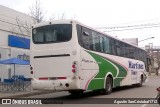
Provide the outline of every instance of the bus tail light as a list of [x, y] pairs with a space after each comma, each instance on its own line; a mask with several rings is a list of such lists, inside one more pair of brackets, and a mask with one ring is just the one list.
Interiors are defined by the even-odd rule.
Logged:
[[76, 73], [77, 68], [77, 64], [75, 60], [72, 65], [72, 72], [75, 73]]
[[72, 69], [72, 72], [75, 73], [77, 71], [74, 69]]

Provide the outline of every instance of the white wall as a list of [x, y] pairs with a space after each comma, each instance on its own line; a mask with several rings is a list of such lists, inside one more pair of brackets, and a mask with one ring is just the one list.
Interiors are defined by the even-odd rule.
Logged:
[[[10, 47], [8, 45], [8, 35], [13, 35], [21, 37], [24, 36], [22, 37], [30, 38], [31, 30], [31, 26], [33, 23], [33, 19], [27, 15], [25, 14], [14, 10], [0, 5], [0, 55], [0, 60], [16, 57], [19, 55], [23, 55], [24, 54], [29, 55], [29, 50], [27, 49], [18, 48]], [[0, 63], [0, 78], [2, 79], [11, 77], [11, 74], [12, 76], [14, 71], [13, 65], [1, 65]], [[19, 75], [25, 75], [26, 77], [30, 77], [30, 69], [28, 64], [28, 66], [20, 65], [16, 65], [16, 74]], [[25, 28], [19, 27], [22, 29], [20, 30], [18, 26], [18, 25], [23, 26], [21, 25], [26, 25], [27, 23], [27, 30]], [[29, 32], [27, 32], [25, 31], [29, 30]], [[20, 24], [16, 23], [19, 22]], [[7, 48], [4, 48], [5, 47]]]
[[3, 31], [0, 30], [0, 46], [2, 46], [7, 47], [8, 45], [8, 35], [11, 34], [11, 33]]
[[[0, 30], [8, 31], [10, 32], [14, 32], [15, 34], [17, 33], [21, 34], [22, 33], [19, 29], [18, 25], [23, 26], [21, 25], [26, 25], [27, 23], [28, 27], [32, 27], [31, 26], [33, 23], [33, 18], [32, 18], [25, 14], [14, 10], [3, 6], [1, 4], [0, 6]], [[24, 27], [21, 27], [23, 32], [23, 34], [27, 35], [25, 36], [31, 36], [29, 35], [28, 34], [25, 29], [22, 28]]]
[[[2, 81], [4, 78], [8, 79], [10, 75], [10, 65], [6, 65], [0, 64], [0, 77]], [[0, 47], [0, 60], [8, 59], [10, 56], [10, 49], [8, 48], [4, 48]]]

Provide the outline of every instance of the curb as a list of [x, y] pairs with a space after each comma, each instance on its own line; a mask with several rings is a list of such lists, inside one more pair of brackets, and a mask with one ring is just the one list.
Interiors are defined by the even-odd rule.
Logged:
[[10, 95], [2, 97], [0, 97], [1, 98], [15, 98], [28, 97], [30, 96], [44, 94], [53, 93], [55, 91], [41, 91], [37, 92], [33, 92], [21, 94], [15, 95]]

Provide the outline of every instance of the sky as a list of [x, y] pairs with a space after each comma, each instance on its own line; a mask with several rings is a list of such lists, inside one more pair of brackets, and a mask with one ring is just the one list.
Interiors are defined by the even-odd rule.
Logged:
[[[138, 38], [139, 41], [152, 37], [154, 37], [154, 39], [150, 39], [140, 42], [139, 42], [139, 46], [142, 47], [149, 44], [153, 43], [153, 46], [160, 46], [160, 41], [159, 43], [160, 37], [160, 5], [159, 7], [160, 1], [158, 0], [40, 0], [42, 8], [46, 12], [45, 16], [46, 20], [53, 16], [57, 18], [57, 17], [62, 15], [64, 13], [66, 18], [69, 19], [74, 19], [79, 21], [89, 26], [93, 27], [106, 33], [112, 36], [116, 37], [120, 39], [125, 38]], [[31, 7], [34, 2], [34, 0], [0, 0], [0, 5], [2, 5], [16, 10], [24, 13], [28, 13], [29, 11], [29, 7]]]

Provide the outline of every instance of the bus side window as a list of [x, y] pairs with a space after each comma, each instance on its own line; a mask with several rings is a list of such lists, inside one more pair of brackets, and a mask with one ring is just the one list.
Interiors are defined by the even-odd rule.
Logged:
[[110, 47], [109, 49], [110, 45], [109, 42], [109, 38], [105, 37], [101, 37], [102, 43], [103, 52], [106, 53], [110, 53], [108, 54], [112, 53], [110, 51]]
[[116, 48], [116, 55], [119, 56], [121, 55], [121, 43], [117, 41], [116, 42], [115, 46]]
[[116, 55], [116, 41], [113, 39], [110, 40], [111, 53], [112, 55]]
[[122, 43], [121, 46], [121, 56], [124, 57], [126, 56], [126, 47], [124, 43]]
[[88, 28], [82, 27], [82, 33], [81, 31], [82, 35], [82, 40], [84, 47], [84, 48], [89, 49], [91, 49], [92, 41], [92, 37], [91, 32]]
[[100, 37], [99, 33], [92, 31], [92, 37], [93, 43], [92, 41], [93, 45], [92, 43], [93, 49], [94, 51], [101, 52], [102, 48], [101, 50], [100, 41]]
[[129, 45], [128, 44], [124, 44], [125, 52], [125, 56], [123, 57], [129, 58], [129, 53], [130, 55], [129, 50]]

